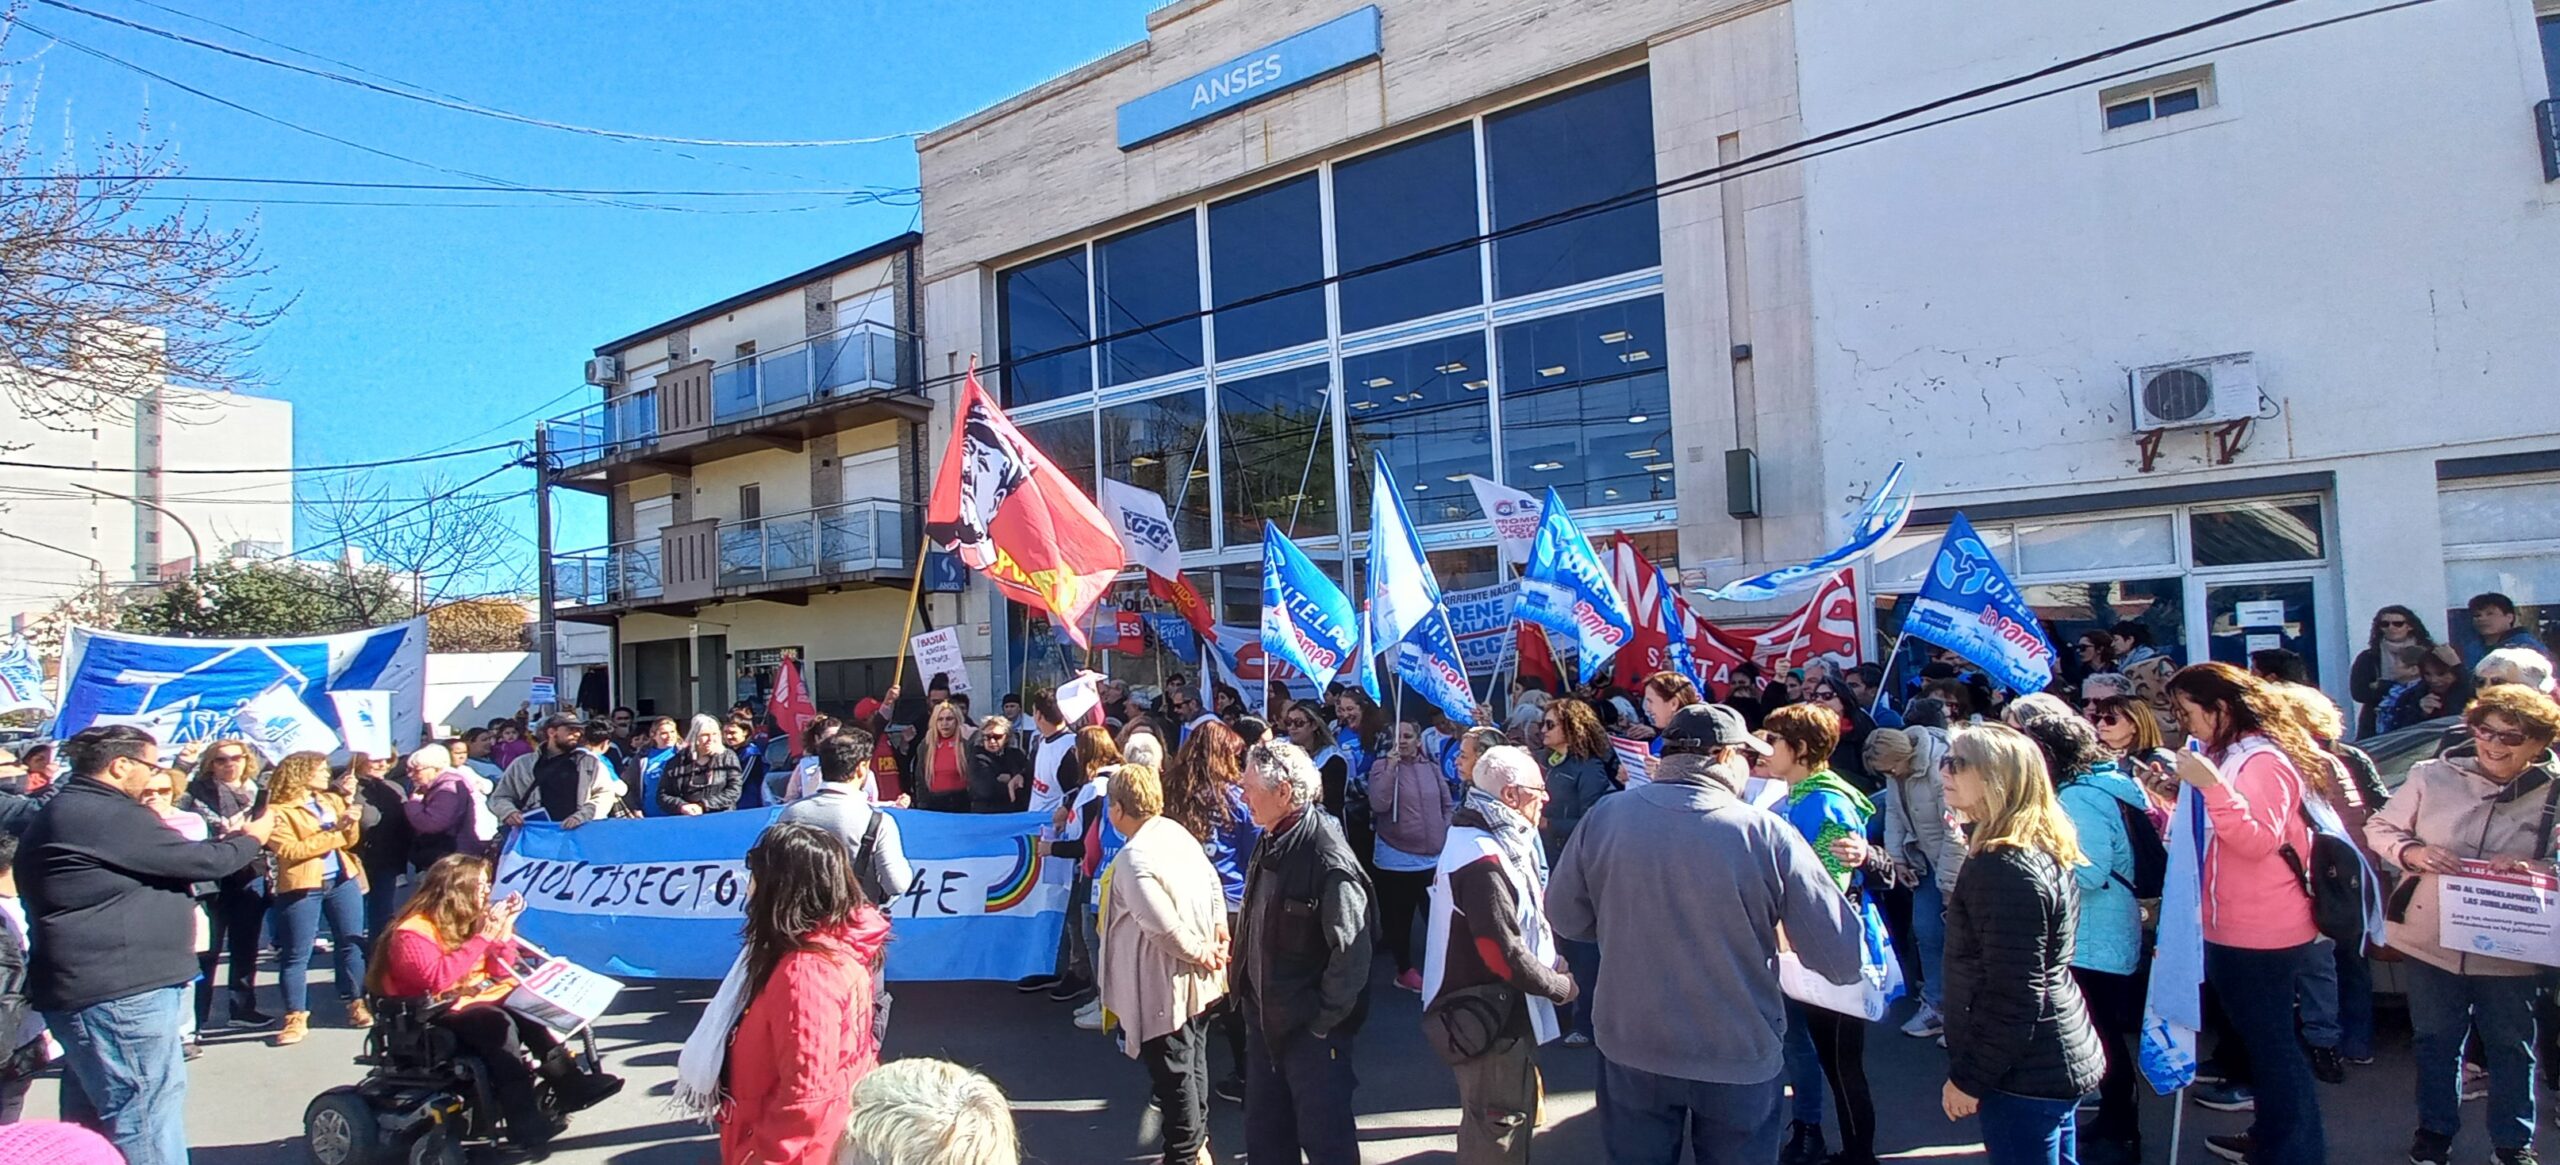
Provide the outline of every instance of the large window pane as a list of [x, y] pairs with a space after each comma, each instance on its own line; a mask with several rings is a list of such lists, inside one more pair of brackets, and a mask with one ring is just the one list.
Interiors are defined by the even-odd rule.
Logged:
[[2016, 527], [2020, 572], [2031, 576], [2154, 567], [2175, 569], [2174, 522], [2169, 514], [2064, 522], [2026, 521]]
[[[1337, 165], [1334, 171], [1337, 260], [1343, 273], [1400, 259], [1474, 237], [1478, 232], [1474, 151], [1471, 127], [1463, 125]], [[1464, 247], [1341, 281], [1339, 292], [1343, 330], [1354, 332], [1480, 303], [1483, 294], [1477, 250]]]
[[2560, 100], [2560, 14], [2542, 16], [2537, 23], [2546, 73], [2546, 94], [2550, 99]]
[[1660, 298], [1649, 298], [1559, 315], [1501, 329], [1502, 423], [1506, 473], [1513, 485], [1536, 493], [1552, 485], [1570, 508], [1665, 500], [1674, 496], [1663, 308]]
[[2317, 560], [2324, 557], [2321, 505], [2316, 499], [2288, 502], [2252, 502], [2211, 509], [2197, 509], [2191, 515], [2191, 552], [2195, 566], [2203, 567]]
[[1382, 452], [1404, 492], [1411, 519], [1419, 526], [1478, 518], [1482, 513], [1465, 475], [1492, 475], [1483, 335], [1472, 333], [1344, 359], [1355, 529], [1366, 529], [1372, 452]]
[[1227, 306], [1286, 288], [1315, 283], [1323, 277], [1320, 194], [1317, 176], [1310, 174], [1210, 206], [1208, 212], [1216, 346], [1221, 361], [1254, 355], [1322, 338], [1326, 328], [1323, 290], [1320, 286], [1244, 306]]
[[2533, 481], [2476, 488], [2447, 489], [2439, 494], [2444, 544], [2448, 547], [2519, 542], [2560, 541], [2560, 481]]
[[1191, 390], [1108, 408], [1101, 415], [1102, 460], [1111, 475], [1164, 498], [1178, 540], [1185, 549], [1201, 549], [1209, 546], [1210, 494], [1203, 391]]
[[1650, 192], [1655, 182], [1654, 141], [1647, 70], [1640, 69], [1613, 76], [1516, 110], [1486, 118], [1487, 152], [1493, 228], [1499, 232], [1627, 195], [1644, 194], [1632, 203], [1496, 239], [1495, 284], [1498, 297], [1508, 298], [1658, 265], [1660, 260], [1656, 203]]
[[[1880, 591], [1919, 588], [1947, 530], [1941, 528], [1909, 529], [1881, 543], [1874, 553], [1867, 571], [1870, 586]], [[2006, 525], [1986, 524], [1975, 525], [1976, 536], [2008, 572], [2017, 574], [2019, 569], [2012, 531]]]
[[1019, 429], [1060, 471], [1090, 493], [1097, 489], [1093, 415], [1087, 411], [1045, 421], [1020, 424]]
[[[1090, 352], [1082, 346], [1092, 339], [1087, 319], [1086, 267], [1082, 248], [1002, 273], [999, 284], [1002, 342], [1007, 369], [1004, 380], [1006, 403], [1019, 406], [1091, 390]], [[1063, 348], [1068, 350], [1034, 360], [1031, 355]]]
[[1106, 240], [1095, 247], [1095, 289], [1097, 310], [1105, 336], [1134, 333], [1104, 344], [1103, 379], [1105, 386], [1136, 381], [1199, 366], [1201, 359], [1197, 236], [1193, 217], [1189, 213]]
[[1273, 521], [1292, 538], [1326, 537], [1338, 533], [1331, 420], [1329, 367], [1316, 365], [1246, 379], [1221, 381], [1218, 385], [1224, 522], [1228, 546], [1259, 545], [1264, 520]]

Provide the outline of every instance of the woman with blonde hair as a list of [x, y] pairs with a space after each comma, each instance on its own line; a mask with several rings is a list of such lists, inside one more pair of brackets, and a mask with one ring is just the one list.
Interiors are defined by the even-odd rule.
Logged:
[[1207, 1160], [1208, 1019], [1226, 991], [1226, 969], [1231, 945], [1224, 885], [1197, 838], [1168, 816], [1158, 772], [1150, 765], [1129, 762], [1113, 772], [1108, 789], [1108, 816], [1113, 827], [1128, 839], [1108, 867], [1097, 971], [1103, 1007], [1119, 1021], [1125, 1053], [1144, 1062], [1163, 1121], [1164, 1161], [1182, 1165]]
[[902, 767], [915, 808], [934, 811], [966, 812], [969, 802], [970, 746], [975, 734], [958, 704], [947, 700], [935, 705]]
[[266, 845], [273, 858], [273, 899], [271, 924], [279, 952], [279, 973], [286, 1012], [282, 1029], [270, 1040], [275, 1047], [297, 1044], [306, 1036], [309, 1020], [307, 974], [318, 928], [326, 922], [335, 955], [336, 984], [352, 1027], [369, 1027], [372, 1019], [360, 989], [365, 977], [363, 903], [367, 885], [365, 871], [353, 852], [361, 834], [360, 817], [333, 785], [327, 758], [318, 752], [298, 752], [278, 762], [266, 795], [276, 823]]
[[2099, 1085], [2105, 1057], [2071, 972], [2075, 923], [2074, 869], [2086, 862], [2037, 745], [2015, 728], [1986, 724], [1957, 734], [1940, 766], [1947, 802], [1972, 828], [1967, 855], [1946, 913], [1944, 1020], [1950, 1068], [1941, 1103], [1950, 1121], [1979, 1113], [1986, 1156], [1993, 1165], [2069, 1165], [2076, 1160], [2075, 1115], [2079, 1100]]
[[[255, 1008], [255, 981], [260, 952], [260, 937], [269, 906], [265, 862], [253, 862], [218, 881], [210, 912], [215, 941], [199, 958], [201, 977], [197, 985], [196, 1016], [199, 1029], [211, 1024], [211, 993], [216, 959], [227, 948], [231, 959], [227, 986], [228, 1018], [233, 1025], [264, 1026], [271, 1018]], [[187, 795], [213, 832], [232, 831], [259, 811], [264, 799], [262, 757], [245, 741], [233, 737], [211, 741], [200, 755], [187, 788]]]

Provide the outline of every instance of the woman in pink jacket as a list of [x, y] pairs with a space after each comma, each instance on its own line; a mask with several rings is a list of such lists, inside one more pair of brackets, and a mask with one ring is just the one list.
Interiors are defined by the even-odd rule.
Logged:
[[846, 845], [833, 833], [807, 823], [780, 822], [767, 829], [745, 858], [751, 880], [744, 951], [744, 1004], [726, 1049], [726, 1099], [718, 1115], [721, 1165], [833, 1165], [848, 1116], [854, 1087], [877, 1063], [879, 1050], [873, 1031], [872, 974], [883, 958], [890, 924], [857, 886]]
[[2323, 1165], [2328, 1158], [2311, 1062], [2296, 1034], [2295, 981], [2330, 956], [2315, 926], [2308, 888], [2286, 856], [2313, 852], [2304, 798], [2322, 794], [2332, 775], [2328, 760], [2262, 681], [2235, 667], [2218, 662], [2192, 665], [2174, 674], [2167, 687], [2178, 721], [2204, 751], [2178, 754], [2178, 777], [2198, 790], [2209, 818], [2209, 834], [2200, 871], [2205, 980], [2248, 1054], [2253, 1069], [2256, 1120], [2247, 1134], [2208, 1137], [2208, 1147], [2223, 1159], [2263, 1165]]

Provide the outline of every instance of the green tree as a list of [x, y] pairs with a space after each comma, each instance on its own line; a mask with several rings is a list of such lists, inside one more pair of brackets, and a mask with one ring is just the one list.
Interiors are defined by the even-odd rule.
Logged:
[[164, 585], [153, 594], [133, 599], [123, 611], [120, 627], [129, 632], [190, 637], [291, 637], [330, 634], [377, 626], [413, 616], [417, 610], [410, 585], [386, 571], [360, 568], [352, 571], [331, 564], [291, 561], [233, 561], [207, 564], [191, 577]]

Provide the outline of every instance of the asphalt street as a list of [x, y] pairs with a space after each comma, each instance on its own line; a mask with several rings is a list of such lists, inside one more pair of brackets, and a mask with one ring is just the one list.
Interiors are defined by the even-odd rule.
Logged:
[[[1073, 1028], [1068, 1007], [997, 984], [941, 983], [897, 986], [888, 1057], [930, 1055], [970, 1064], [994, 1077], [1014, 1101], [1028, 1161], [1062, 1165], [1155, 1160], [1155, 1123], [1143, 1069], [1100, 1035]], [[351, 1061], [360, 1039], [317, 997], [322, 1024], [296, 1048], [268, 1048], [262, 1032], [218, 1031], [192, 1067], [188, 1125], [196, 1165], [267, 1165], [305, 1160], [299, 1138], [302, 1109], [315, 1094], [361, 1074]], [[611, 1067], [632, 1081], [622, 1096], [577, 1117], [548, 1156], [563, 1165], [692, 1165], [717, 1159], [711, 1132], [665, 1112], [678, 1050], [712, 984], [637, 984], [599, 1028], [599, 1044]], [[1358, 1045], [1360, 1125], [1366, 1163], [1449, 1161], [1455, 1132], [1455, 1086], [1419, 1036], [1417, 997], [1393, 987], [1381, 969], [1371, 1017]], [[1937, 1107], [1945, 1054], [1930, 1043], [1878, 1026], [1869, 1040], [1868, 1065], [1879, 1109], [1879, 1154], [1889, 1160], [1961, 1162], [1982, 1159], [1973, 1122], [1949, 1123]], [[2381, 1059], [2323, 1094], [2335, 1162], [2399, 1161], [2411, 1128], [2405, 1024], [2385, 1005]], [[1597, 1162], [1603, 1159], [1592, 1093], [1595, 1059], [1590, 1050], [1549, 1045], [1542, 1054], [1550, 1100], [1534, 1152], [1544, 1162]], [[2189, 1105], [2181, 1163], [2208, 1161], [2200, 1135], [2244, 1129], [2246, 1115], [2214, 1113]], [[1215, 1102], [1211, 1145], [1221, 1162], [1243, 1161], [1239, 1108]], [[2166, 1162], [2171, 1104], [2155, 1097], [2147, 1102], [2148, 1162]], [[2470, 1126], [2456, 1148], [2457, 1163], [2487, 1160], [2477, 1103], [2464, 1107]], [[30, 1099], [30, 1116], [52, 1116], [55, 1085], [46, 1079]], [[1226, 1068], [1223, 1046], [1212, 1048], [1212, 1072]], [[482, 1161], [518, 1160], [514, 1154], [489, 1153]]]

